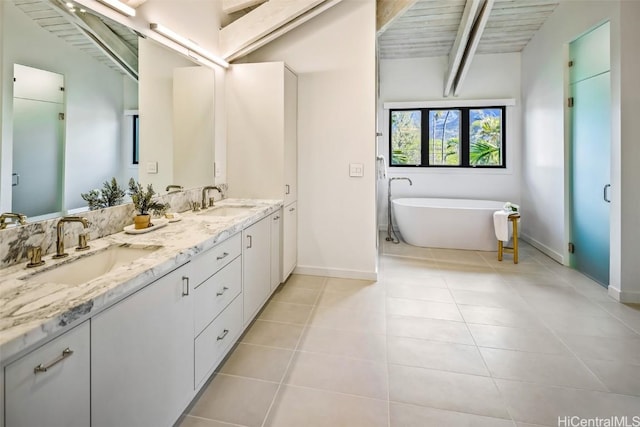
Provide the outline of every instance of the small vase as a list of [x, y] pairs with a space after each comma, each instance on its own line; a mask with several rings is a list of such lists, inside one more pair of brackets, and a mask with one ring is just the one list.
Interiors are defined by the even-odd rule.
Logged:
[[148, 214], [144, 215], [136, 215], [134, 218], [134, 228], [137, 229], [144, 229], [149, 227], [150, 225], [150, 216], [151, 215]]

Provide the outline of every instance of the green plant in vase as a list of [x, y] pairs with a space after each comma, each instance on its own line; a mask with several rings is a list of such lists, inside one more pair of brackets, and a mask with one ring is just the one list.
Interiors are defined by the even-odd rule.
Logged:
[[134, 219], [135, 229], [143, 229], [152, 226], [151, 221], [151, 213], [158, 215], [163, 215], [169, 207], [169, 205], [154, 199], [155, 193], [151, 184], [147, 185], [146, 190], [138, 181], [137, 183], [132, 177], [129, 182], [129, 195], [131, 196], [132, 202], [137, 213], [136, 217]]
[[114, 177], [109, 181], [104, 181], [102, 190], [96, 189], [91, 190], [87, 193], [81, 193], [81, 197], [87, 202], [90, 210], [95, 210], [122, 204], [126, 192], [119, 185], [115, 177]]

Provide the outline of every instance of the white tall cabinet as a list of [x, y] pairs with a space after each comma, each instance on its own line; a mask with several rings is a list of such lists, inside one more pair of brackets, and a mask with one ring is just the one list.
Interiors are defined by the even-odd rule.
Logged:
[[297, 76], [282, 62], [234, 64], [226, 74], [227, 136], [228, 140], [227, 153], [227, 176], [230, 197], [280, 199], [284, 200], [283, 233], [281, 253], [290, 255], [281, 257], [281, 282], [285, 280], [295, 267], [297, 260], [297, 222], [290, 223], [297, 218], [286, 214], [297, 201]]

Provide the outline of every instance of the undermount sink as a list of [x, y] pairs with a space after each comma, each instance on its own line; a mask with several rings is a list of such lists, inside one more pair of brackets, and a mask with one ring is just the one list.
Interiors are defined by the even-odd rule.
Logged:
[[242, 206], [221, 206], [219, 207], [215, 207], [204, 211], [199, 215], [208, 216], [214, 216], [229, 217], [247, 214], [252, 211], [252, 207]]
[[162, 246], [151, 246], [135, 247], [114, 245], [107, 248], [66, 262], [47, 270], [45, 270], [23, 278], [43, 283], [47, 282], [73, 285], [77, 285], [85, 283], [97, 278], [119, 267], [130, 263], [138, 259], [148, 255]]

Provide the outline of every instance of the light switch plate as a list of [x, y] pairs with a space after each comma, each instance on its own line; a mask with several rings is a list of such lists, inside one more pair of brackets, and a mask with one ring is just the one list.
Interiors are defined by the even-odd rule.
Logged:
[[158, 163], [156, 162], [147, 162], [147, 166], [146, 169], [147, 173], [152, 174], [157, 174], [158, 172]]
[[364, 168], [364, 164], [355, 163], [351, 163], [350, 166], [349, 173], [350, 177], [363, 177], [364, 173], [363, 172]]

